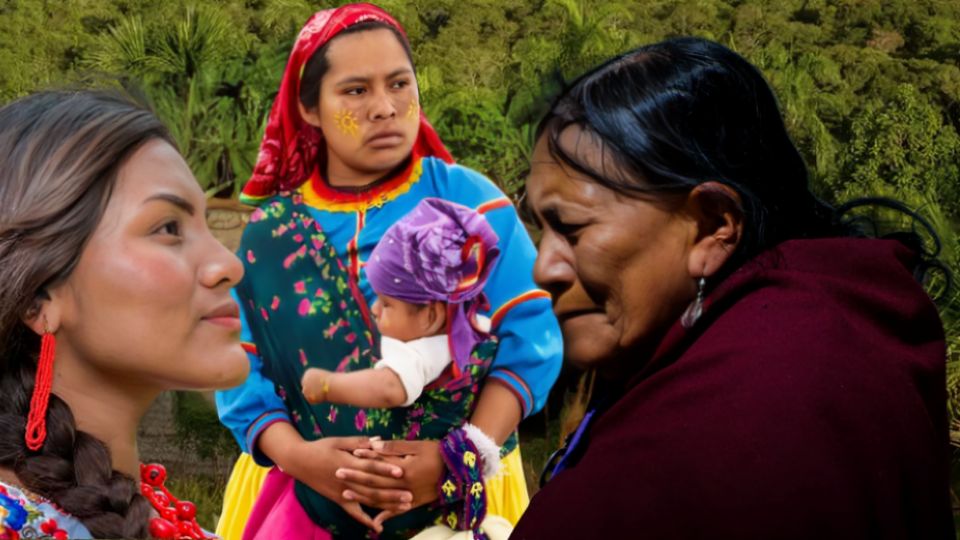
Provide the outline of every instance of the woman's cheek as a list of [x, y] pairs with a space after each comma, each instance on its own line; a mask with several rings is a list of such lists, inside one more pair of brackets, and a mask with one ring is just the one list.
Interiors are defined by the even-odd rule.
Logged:
[[419, 122], [419, 115], [420, 109], [418, 100], [414, 97], [410, 97], [406, 99], [407, 105], [404, 107], [401, 101], [395, 108], [399, 111], [405, 111], [404, 118], [409, 122]]

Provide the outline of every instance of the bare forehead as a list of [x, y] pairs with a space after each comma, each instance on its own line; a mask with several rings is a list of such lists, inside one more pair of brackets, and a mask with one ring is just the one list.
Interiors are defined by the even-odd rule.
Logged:
[[375, 74], [382, 72], [391, 72], [401, 68], [411, 69], [411, 65], [404, 48], [392, 30], [385, 28], [376, 28], [336, 37], [329, 45], [326, 54], [331, 73], [361, 75], [366, 73]]
[[[609, 189], [601, 185], [589, 176], [558, 160], [550, 151], [545, 137], [541, 137], [534, 150], [531, 160], [531, 170], [527, 185], [527, 203], [536, 206], [564, 204], [574, 204], [584, 206], [593, 206], [614, 197], [614, 193]], [[560, 145], [568, 142], [561, 136]], [[569, 153], [570, 147], [565, 148]], [[579, 155], [573, 154], [579, 159]]]
[[118, 171], [117, 182], [111, 202], [116, 199], [118, 203], [139, 205], [142, 201], [160, 192], [171, 193], [191, 202], [200, 208], [204, 202], [204, 195], [188, 166], [177, 150], [167, 142], [161, 139], [154, 139], [144, 143], [127, 158]]

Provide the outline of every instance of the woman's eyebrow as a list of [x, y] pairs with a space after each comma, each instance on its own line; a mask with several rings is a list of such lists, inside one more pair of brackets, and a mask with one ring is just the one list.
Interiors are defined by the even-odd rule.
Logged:
[[335, 85], [339, 87], [354, 84], [365, 84], [369, 82], [369, 77], [359, 76], [352, 76], [345, 79], [338, 81]]
[[170, 193], [158, 193], [147, 198], [143, 201], [143, 205], [153, 201], [163, 201], [174, 205], [181, 209], [191, 216], [195, 215], [196, 211], [194, 206], [189, 202], [180, 196]]
[[411, 74], [414, 72], [409, 68], [403, 67], [397, 69], [393, 71], [387, 75], [387, 79], [391, 79], [403, 75]]
[[540, 224], [531, 206], [529, 198], [524, 185], [523, 191], [517, 203], [517, 212], [522, 221], [524, 221], [532, 225], [539, 226]]
[[[372, 78], [368, 76], [352, 76], [341, 80], [336, 83], [336, 86], [339, 87], [354, 84], [368, 84]], [[391, 79], [403, 75], [408, 75], [413, 73], [412, 70], [406, 67], [402, 67], [390, 72], [386, 77], [386, 79]]]

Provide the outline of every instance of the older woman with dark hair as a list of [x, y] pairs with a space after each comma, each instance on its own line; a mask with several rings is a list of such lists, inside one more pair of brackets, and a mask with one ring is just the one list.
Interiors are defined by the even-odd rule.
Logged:
[[773, 94], [759, 72], [736, 53], [710, 41], [686, 37], [629, 51], [581, 77], [562, 95], [540, 127], [527, 189], [529, 210], [543, 231], [535, 272], [537, 283], [550, 292], [563, 333], [568, 361], [600, 374], [586, 417], [547, 470], [548, 481], [534, 499], [511, 538], [608, 538], [628, 533], [644, 538], [953, 538], [949, 497], [943, 330], [934, 305], [919, 283], [925, 259], [918, 237], [898, 234], [899, 240], [865, 238], [837, 211], [810, 193], [805, 165], [787, 133]]

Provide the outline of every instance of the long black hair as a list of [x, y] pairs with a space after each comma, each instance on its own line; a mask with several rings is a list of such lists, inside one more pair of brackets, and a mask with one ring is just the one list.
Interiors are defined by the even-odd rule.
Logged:
[[[756, 254], [787, 239], [866, 235], [862, 222], [843, 218], [844, 212], [863, 204], [846, 204], [840, 212], [814, 195], [809, 186], [807, 166], [788, 134], [774, 94], [758, 69], [738, 54], [717, 43], [699, 38], [688, 37], [672, 39], [631, 50], [604, 63], [575, 80], [559, 97], [538, 127], [537, 137], [546, 136], [550, 153], [559, 161], [622, 194], [645, 197], [688, 192], [703, 182], [714, 181], [727, 185], [739, 194], [745, 220], [742, 240], [724, 270], [728, 272]], [[585, 163], [574, 149], [565, 148], [559, 143], [560, 133], [573, 125], [588, 133], [614, 165], [598, 171]], [[928, 223], [903, 205], [889, 199], [864, 201], [907, 213], [937, 239]], [[918, 235], [910, 233], [895, 236], [923, 254], [923, 242]]]

